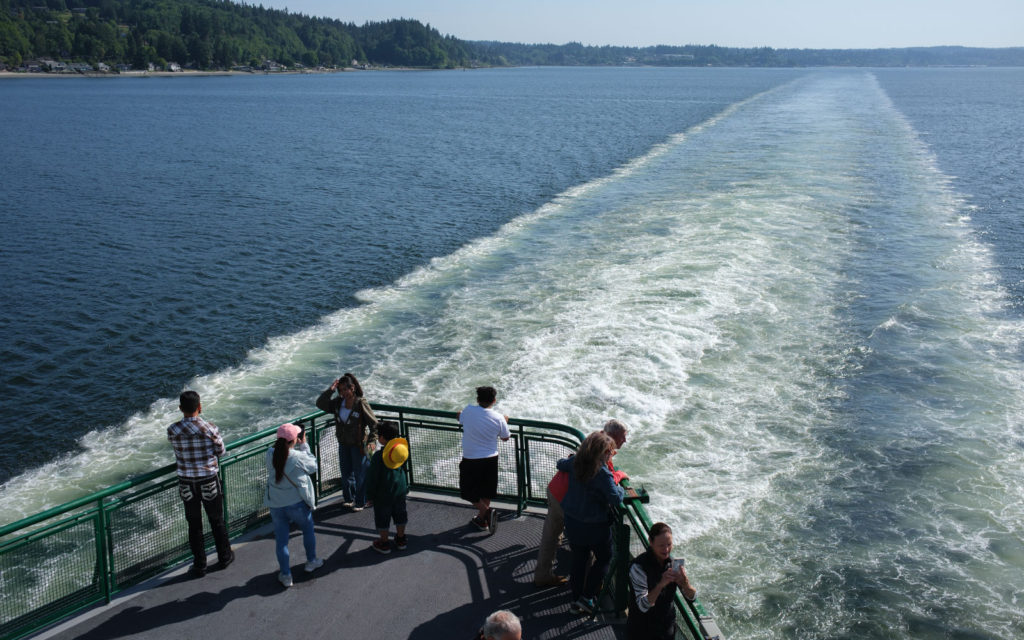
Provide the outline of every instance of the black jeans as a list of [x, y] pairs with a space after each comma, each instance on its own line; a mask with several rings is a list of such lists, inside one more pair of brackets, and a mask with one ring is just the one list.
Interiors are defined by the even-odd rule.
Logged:
[[179, 478], [179, 493], [184, 505], [188, 531], [189, 545], [194, 558], [194, 566], [204, 569], [207, 565], [203, 527], [202, 513], [204, 509], [210, 523], [219, 561], [223, 562], [231, 556], [230, 543], [223, 512], [223, 498], [219, 476], [212, 476], [207, 478], [195, 480]]
[[[570, 586], [573, 598], [583, 597], [592, 599], [598, 595], [611, 563], [613, 552], [612, 530], [610, 524], [600, 523], [585, 523], [575, 520], [565, 513], [565, 532], [569, 541], [571, 556]], [[593, 553], [594, 563], [588, 567], [591, 555]]]

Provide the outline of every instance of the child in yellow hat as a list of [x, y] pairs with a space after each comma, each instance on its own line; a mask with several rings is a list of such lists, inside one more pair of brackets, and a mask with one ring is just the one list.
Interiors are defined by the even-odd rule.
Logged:
[[409, 456], [409, 445], [407, 439], [399, 437], [398, 425], [391, 421], [382, 421], [377, 428], [378, 441], [381, 446], [372, 456], [366, 478], [365, 487], [368, 505], [372, 502], [375, 523], [380, 537], [372, 542], [372, 549], [385, 555], [391, 552], [389, 537], [390, 523], [393, 519], [396, 526], [395, 548], [403, 551], [407, 546], [405, 530], [408, 519], [406, 500], [408, 485], [405, 472], [402, 468]]

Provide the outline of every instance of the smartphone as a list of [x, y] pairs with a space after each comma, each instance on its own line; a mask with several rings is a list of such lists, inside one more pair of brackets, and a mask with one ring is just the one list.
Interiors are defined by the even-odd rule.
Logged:
[[298, 440], [304, 442], [305, 440], [306, 435], [305, 430], [305, 425], [301, 424], [298, 424], [300, 431], [298, 435]]
[[672, 567], [674, 571], [679, 572], [682, 570], [685, 564], [685, 559], [681, 558], [677, 559], [673, 559]]

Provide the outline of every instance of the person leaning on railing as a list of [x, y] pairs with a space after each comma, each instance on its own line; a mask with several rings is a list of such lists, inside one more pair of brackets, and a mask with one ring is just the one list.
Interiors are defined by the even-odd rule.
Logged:
[[497, 412], [493, 408], [497, 401], [497, 391], [491, 386], [476, 387], [477, 405], [469, 405], [456, 415], [463, 430], [461, 444], [463, 457], [459, 465], [459, 480], [460, 496], [477, 508], [478, 512], [471, 520], [471, 525], [481, 530], [488, 530], [493, 536], [498, 524], [498, 512], [490, 506], [492, 498], [497, 496], [498, 474], [499, 441], [508, 441], [511, 436], [508, 423], [508, 417]]
[[632, 640], [670, 640], [675, 637], [675, 619], [674, 597], [677, 588], [689, 602], [696, 598], [696, 590], [689, 581], [681, 559], [674, 561], [671, 556], [673, 541], [671, 528], [663, 522], [653, 524], [649, 532], [649, 548], [634, 559], [630, 566], [630, 582], [634, 596], [630, 598], [627, 625], [627, 639]]
[[[338, 439], [343, 505], [359, 512], [365, 505], [365, 476], [370, 464], [370, 459], [377, 445], [377, 420], [368, 402], [363, 396], [362, 388], [353, 374], [345, 373], [316, 399], [316, 406], [336, 418], [336, 435]], [[339, 396], [331, 398], [336, 390]]]
[[[534, 579], [535, 586], [542, 588], [564, 585], [568, 580], [564, 577], [553, 572], [554, 560], [560, 537], [564, 529], [564, 517], [560, 503], [568, 490], [568, 473], [558, 470], [549, 483], [546, 491], [548, 508], [542, 531]], [[606, 422], [601, 430], [614, 440], [617, 452], [626, 442], [628, 429], [620, 420], [611, 419]], [[608, 460], [608, 467], [616, 484], [629, 477], [624, 471], [615, 469], [611, 459]]]
[[[569, 540], [572, 559], [570, 586], [574, 600], [570, 606], [571, 611], [578, 614], [592, 614], [596, 606], [595, 599], [608, 570], [612, 555], [612, 522], [614, 510], [621, 506], [624, 495], [623, 489], [616, 484], [607, 465], [616, 449], [614, 440], [604, 432], [596, 431], [587, 436], [574, 456], [559, 460], [556, 465], [558, 470], [569, 474], [569, 486], [561, 505], [564, 513], [565, 531]], [[595, 560], [588, 570], [588, 563], [592, 554]]]

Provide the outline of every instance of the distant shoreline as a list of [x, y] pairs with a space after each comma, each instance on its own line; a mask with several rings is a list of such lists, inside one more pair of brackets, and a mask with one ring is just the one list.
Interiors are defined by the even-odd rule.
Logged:
[[233, 71], [229, 70], [217, 71], [197, 71], [191, 70], [174, 72], [168, 71], [131, 71], [116, 73], [93, 72], [89, 73], [61, 73], [0, 71], [0, 79], [11, 78], [140, 78], [163, 77], [197, 77], [230, 76], [283, 75], [322, 74], [328, 74], [358, 71], [359, 69], [348, 67], [343, 69], [329, 70], [307, 70], [269, 71]]

